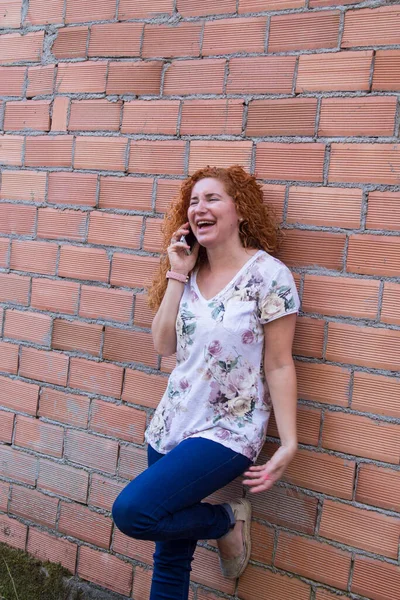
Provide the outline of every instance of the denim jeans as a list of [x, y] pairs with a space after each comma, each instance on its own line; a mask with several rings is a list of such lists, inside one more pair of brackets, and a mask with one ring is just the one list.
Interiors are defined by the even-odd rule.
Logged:
[[206, 497], [238, 477], [252, 464], [248, 458], [216, 442], [203, 438], [188, 438], [164, 456], [148, 446], [148, 468], [125, 487], [114, 502], [112, 513], [116, 525], [124, 534], [137, 539], [155, 541], [154, 568], [150, 600], [188, 600], [191, 565], [197, 541], [203, 539], [218, 539], [228, 532], [233, 522], [230, 507], [200, 502]]

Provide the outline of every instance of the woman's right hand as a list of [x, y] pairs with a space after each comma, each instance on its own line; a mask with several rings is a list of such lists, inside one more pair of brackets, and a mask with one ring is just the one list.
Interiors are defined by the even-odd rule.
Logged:
[[187, 254], [187, 250], [191, 248], [184, 242], [180, 242], [180, 237], [189, 235], [189, 223], [187, 222], [180, 227], [173, 235], [169, 246], [167, 249], [169, 259], [171, 267], [171, 270], [185, 275], [188, 275], [194, 267], [196, 263], [199, 250], [199, 246], [198, 242], [195, 243], [190, 254]]

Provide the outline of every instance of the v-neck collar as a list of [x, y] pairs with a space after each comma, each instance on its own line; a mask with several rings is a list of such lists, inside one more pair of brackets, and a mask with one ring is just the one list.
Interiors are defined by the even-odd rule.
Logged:
[[197, 281], [197, 275], [198, 269], [192, 273], [191, 278], [191, 284], [195, 289], [197, 294], [202, 301], [208, 304], [213, 302], [219, 297], [225, 293], [233, 284], [236, 280], [255, 260], [264, 250], [259, 249], [254, 255], [249, 258], [246, 262], [227, 284], [224, 288], [219, 291], [219, 292], [209, 299], [206, 299], [202, 294], [198, 286]]

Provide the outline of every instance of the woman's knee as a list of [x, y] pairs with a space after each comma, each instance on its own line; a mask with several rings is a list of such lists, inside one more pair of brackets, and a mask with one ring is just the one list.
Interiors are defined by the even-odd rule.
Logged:
[[147, 514], [146, 507], [146, 502], [135, 496], [125, 493], [123, 490], [113, 503], [112, 510], [112, 517], [118, 529], [126, 535], [139, 539], [146, 539], [145, 534], [151, 527], [152, 521], [151, 517]]

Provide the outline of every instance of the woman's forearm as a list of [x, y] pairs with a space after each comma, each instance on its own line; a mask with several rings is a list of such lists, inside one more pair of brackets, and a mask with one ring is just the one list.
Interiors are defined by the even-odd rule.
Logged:
[[153, 320], [151, 329], [155, 350], [160, 354], [166, 356], [174, 354], [176, 350], [176, 320], [180, 302], [184, 289], [184, 283], [173, 279], [169, 279], [166, 291], [160, 306]]
[[297, 447], [297, 388], [296, 373], [293, 361], [290, 363], [273, 369], [265, 373], [266, 378], [269, 389], [276, 422], [282, 445], [291, 448], [295, 451]]

